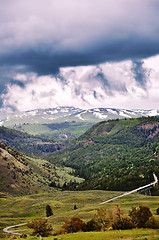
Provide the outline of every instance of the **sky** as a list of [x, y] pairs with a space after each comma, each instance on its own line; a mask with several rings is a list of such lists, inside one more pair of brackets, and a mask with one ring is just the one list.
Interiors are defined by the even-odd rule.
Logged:
[[159, 109], [159, 0], [64, 0], [1, 0], [0, 13], [0, 108], [9, 111], [24, 111], [42, 108], [52, 108], [60, 106], [70, 106], [88, 109], [101, 107], [133, 109]]

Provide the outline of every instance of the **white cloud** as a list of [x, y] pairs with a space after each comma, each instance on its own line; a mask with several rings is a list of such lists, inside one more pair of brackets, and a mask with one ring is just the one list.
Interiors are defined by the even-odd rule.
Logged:
[[[11, 106], [21, 111], [41, 108], [45, 108], [61, 106], [71, 106], [84, 108], [103, 107], [125, 108], [129, 109], [134, 108], [148, 109], [153, 108], [159, 108], [159, 72], [156, 67], [157, 65], [151, 63], [156, 62], [159, 57], [154, 57], [149, 59], [143, 60], [143, 67], [145, 67], [149, 73], [148, 77], [145, 81], [146, 86], [143, 88], [135, 79], [132, 70], [132, 61], [126, 61], [115, 63], [107, 63], [96, 66], [62, 68], [58, 76], [38, 76], [35, 74], [30, 75], [18, 74], [15, 76], [15, 80], [27, 82], [25, 88], [15, 85], [17, 84], [8, 85], [8, 89], [6, 94], [3, 95], [4, 108]], [[28, 77], [30, 81], [26, 81]]]

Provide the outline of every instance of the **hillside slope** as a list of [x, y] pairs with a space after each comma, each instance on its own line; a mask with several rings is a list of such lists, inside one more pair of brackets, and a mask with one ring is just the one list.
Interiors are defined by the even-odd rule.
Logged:
[[36, 137], [32, 135], [15, 130], [3, 127], [0, 127], [0, 141], [1, 141], [11, 147], [14, 148], [19, 151], [23, 152], [27, 154], [41, 155], [50, 153], [60, 149], [63, 148], [64, 145], [60, 143], [58, 143], [53, 140], [48, 139], [39, 137]]
[[49, 185], [55, 183], [61, 187], [65, 182], [68, 182], [76, 180], [77, 182], [83, 180], [70, 175], [73, 170], [58, 167], [52, 164], [45, 160], [32, 158], [26, 156], [12, 149], [6, 145], [0, 141], [0, 195], [10, 194], [13, 195], [20, 195], [37, 193], [44, 192], [49, 192], [55, 189]]
[[86, 179], [85, 180], [78, 189], [96, 189], [119, 190], [130, 190], [153, 181], [153, 174], [154, 170], [156, 174], [159, 178], [159, 117], [150, 117], [146, 118], [142, 118], [130, 120], [110, 121], [106, 122], [106, 121], [98, 123], [91, 128], [76, 140], [72, 141], [68, 147], [58, 152], [49, 155], [48, 159], [52, 162], [61, 164], [72, 167], [76, 169], [76, 174]]

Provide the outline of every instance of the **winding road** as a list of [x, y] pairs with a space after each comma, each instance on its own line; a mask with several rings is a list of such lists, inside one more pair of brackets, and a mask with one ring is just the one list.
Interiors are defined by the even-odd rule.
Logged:
[[[15, 231], [17, 230], [12, 230], [12, 231], [9, 229], [21, 226], [26, 225], [28, 222], [25, 223], [17, 224], [18, 225], [9, 226], [3, 229], [4, 232], [16, 235], [23, 235], [21, 233], [17, 232]], [[19, 230], [18, 229], [18, 231], [19, 231]]]
[[157, 175], [156, 177], [155, 173], [153, 173], [154, 179], [155, 181], [151, 183], [146, 185], [133, 190], [129, 192], [125, 192], [124, 194], [118, 196], [103, 202], [99, 203], [100, 205], [103, 204], [107, 203], [112, 202], [112, 201], [125, 196], [131, 194], [133, 194], [134, 193], [150, 187], [155, 186], [158, 182]]
[[[112, 202], [112, 201], [125, 196], [131, 194], [132, 194], [139, 191], [150, 187], [155, 186], [158, 182], [157, 175], [156, 177], [155, 173], [153, 173], [154, 180], [155, 181], [142, 187], [140, 187], [136, 189], [129, 192], [126, 192], [123, 194], [108, 200], [100, 203], [98, 204], [101, 205], [107, 203]], [[4, 232], [7, 233], [13, 234], [16, 235], [23, 235], [20, 233], [16, 231], [18, 230], [10, 230], [10, 229], [21, 226], [26, 225], [28, 222], [24, 223], [18, 224], [17, 225], [9, 226], [3, 229]]]

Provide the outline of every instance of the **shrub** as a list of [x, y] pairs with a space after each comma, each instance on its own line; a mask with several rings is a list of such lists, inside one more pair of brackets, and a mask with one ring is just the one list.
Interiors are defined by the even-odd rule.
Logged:
[[131, 219], [128, 217], [119, 217], [121, 218], [117, 218], [116, 221], [115, 219], [112, 225], [113, 230], [120, 230], [118, 229], [122, 230], [127, 229], [132, 229], [134, 226], [134, 224], [133, 224]]
[[47, 219], [39, 218], [34, 220], [33, 220], [27, 224], [28, 227], [33, 229], [32, 235], [34, 236], [36, 235], [44, 237], [46, 237], [50, 235], [52, 231], [52, 226], [47, 223]]
[[136, 207], [133, 207], [129, 214], [129, 216], [130, 216], [133, 223], [136, 227], [143, 228], [141, 227], [145, 228], [145, 225], [148, 220], [152, 215], [151, 211], [150, 211], [149, 207], [145, 206], [139, 206], [139, 209], [136, 209]]
[[85, 231], [86, 225], [79, 217], [72, 217], [71, 220], [66, 219], [65, 224], [61, 227], [64, 228], [65, 232], [70, 233], [81, 231]]
[[94, 216], [94, 221], [98, 223], [98, 225], [102, 228], [100, 229], [104, 230], [110, 226], [111, 226], [111, 225], [113, 221], [113, 217], [112, 213], [107, 213], [106, 209], [105, 208], [101, 208], [99, 209], [98, 209], [96, 214]]
[[54, 233], [53, 235], [55, 236], [65, 234], [67, 232], [63, 229], [60, 229], [60, 230]]
[[159, 215], [159, 209], [158, 207], [156, 211], [157, 215]]
[[159, 229], [159, 221], [154, 217], [156, 216], [151, 216], [148, 220], [145, 225], [146, 228]]
[[86, 227], [86, 231], [100, 231], [101, 230], [101, 226], [93, 219], [91, 219], [91, 220], [87, 222]]

